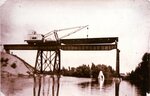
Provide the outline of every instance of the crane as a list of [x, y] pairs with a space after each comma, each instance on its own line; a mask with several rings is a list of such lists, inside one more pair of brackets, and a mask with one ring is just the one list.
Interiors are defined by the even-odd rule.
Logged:
[[[88, 25], [84, 25], [86, 26], [80, 26], [67, 28], [55, 30], [53, 30], [43, 35], [44, 34], [37, 34], [34, 30], [34, 32], [31, 33], [33, 34], [28, 34], [28, 38], [29, 39], [25, 40], [28, 44], [46, 43], [44, 42], [48, 41], [52, 41], [57, 42], [61, 39], [71, 35], [85, 28], [89, 29], [88, 28]], [[71, 30], [74, 29], [74, 31], [70, 32], [67, 34], [60, 37], [58, 37], [58, 32], [69, 30]], [[56, 40], [52, 40], [50, 36], [51, 36], [54, 35], [55, 39]]]

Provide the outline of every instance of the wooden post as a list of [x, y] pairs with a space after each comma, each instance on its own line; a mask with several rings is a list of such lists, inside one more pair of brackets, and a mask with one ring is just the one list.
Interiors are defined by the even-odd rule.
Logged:
[[120, 58], [119, 54], [120, 56], [120, 50], [118, 49], [116, 49], [116, 67], [117, 77], [120, 77], [120, 63], [119, 65], [120, 61], [119, 63]]
[[116, 47], [116, 67], [117, 77], [120, 77], [120, 68], [119, 70], [120, 65], [119, 62], [120, 64], [119, 59], [120, 61], [120, 55], [119, 57], [120, 53], [120, 50], [118, 49], [118, 45], [117, 41], [115, 41]]

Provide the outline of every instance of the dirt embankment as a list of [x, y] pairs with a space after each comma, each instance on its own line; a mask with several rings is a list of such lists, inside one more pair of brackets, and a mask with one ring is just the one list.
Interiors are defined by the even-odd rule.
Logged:
[[4, 94], [4, 96], [14, 96], [11, 94], [14, 94], [19, 91], [20, 91], [24, 88], [28, 86], [31, 86], [33, 82], [32, 78], [29, 78], [29, 75], [31, 75], [34, 68], [28, 64], [22, 59], [17, 56], [12, 54], [8, 54], [4, 52], [1, 52], [0, 63], [0, 70], [1, 74], [0, 75], [1, 81], [0, 92]]

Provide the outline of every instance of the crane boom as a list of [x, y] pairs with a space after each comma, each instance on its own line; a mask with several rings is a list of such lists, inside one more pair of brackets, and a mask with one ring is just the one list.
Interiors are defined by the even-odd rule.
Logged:
[[[80, 26], [68, 28], [59, 29], [57, 30], [53, 30], [49, 32], [44, 35], [43, 34], [44, 38], [47, 38], [49, 36], [55, 34], [53, 33], [58, 33], [58, 32], [72, 29], [76, 29], [78, 30], [72, 31], [74, 32], [68, 33], [68, 34], [61, 37], [62, 38], [69, 36], [72, 34], [76, 33], [76, 32], [81, 30], [86, 27], [88, 27], [88, 25], [84, 26]], [[79, 29], [77, 29], [77, 28], [78, 28]]]
[[[56, 36], [55, 37], [55, 40], [58, 41], [61, 39], [71, 35], [87, 27], [88, 29], [88, 25], [84, 26], [80, 26], [68, 28], [61, 29], [55, 30], [53, 30], [49, 32], [44, 35], [42, 34], [38, 34], [35, 32], [31, 33], [33, 34], [28, 34], [28, 40], [24, 40], [27, 41], [29, 43], [30, 42], [34, 43], [39, 42], [43, 42], [47, 41], [47, 37], [48, 38], [52, 35]], [[59, 38], [58, 36], [58, 32], [63, 31], [70, 30], [73, 29], [74, 29], [74, 31], [67, 34]], [[50, 38], [51, 40], [53, 39], [51, 38]]]

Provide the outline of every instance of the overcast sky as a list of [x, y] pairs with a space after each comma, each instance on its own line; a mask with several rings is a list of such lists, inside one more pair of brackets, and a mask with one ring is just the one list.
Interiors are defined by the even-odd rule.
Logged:
[[[119, 37], [118, 45], [120, 50], [120, 72], [129, 72], [134, 69], [141, 61], [142, 56], [146, 52], [150, 52], [150, 9], [150, 0], [0, 0], [0, 16], [1, 22], [0, 20], [1, 26], [1, 43], [3, 44], [16, 43], [14, 44], [21, 43], [26, 43], [24, 41], [28, 33], [31, 33], [34, 29], [38, 33], [43, 34], [55, 29], [58, 29], [78, 26], [89, 25], [89, 30], [85, 30], [85, 29], [80, 32], [74, 34], [67, 38], [84, 38], [88, 35], [89, 38], [98, 37]], [[78, 66], [82, 64], [91, 64], [92, 62], [96, 64], [106, 64], [111, 66], [115, 69], [116, 59], [116, 50], [110, 51], [73, 51], [75, 52], [67, 51], [61, 51], [62, 55], [62, 66]], [[35, 51], [14, 51], [14, 55], [15, 53], [33, 65], [35, 61], [36, 53]], [[60, 36], [63, 33], [59, 33]]]

